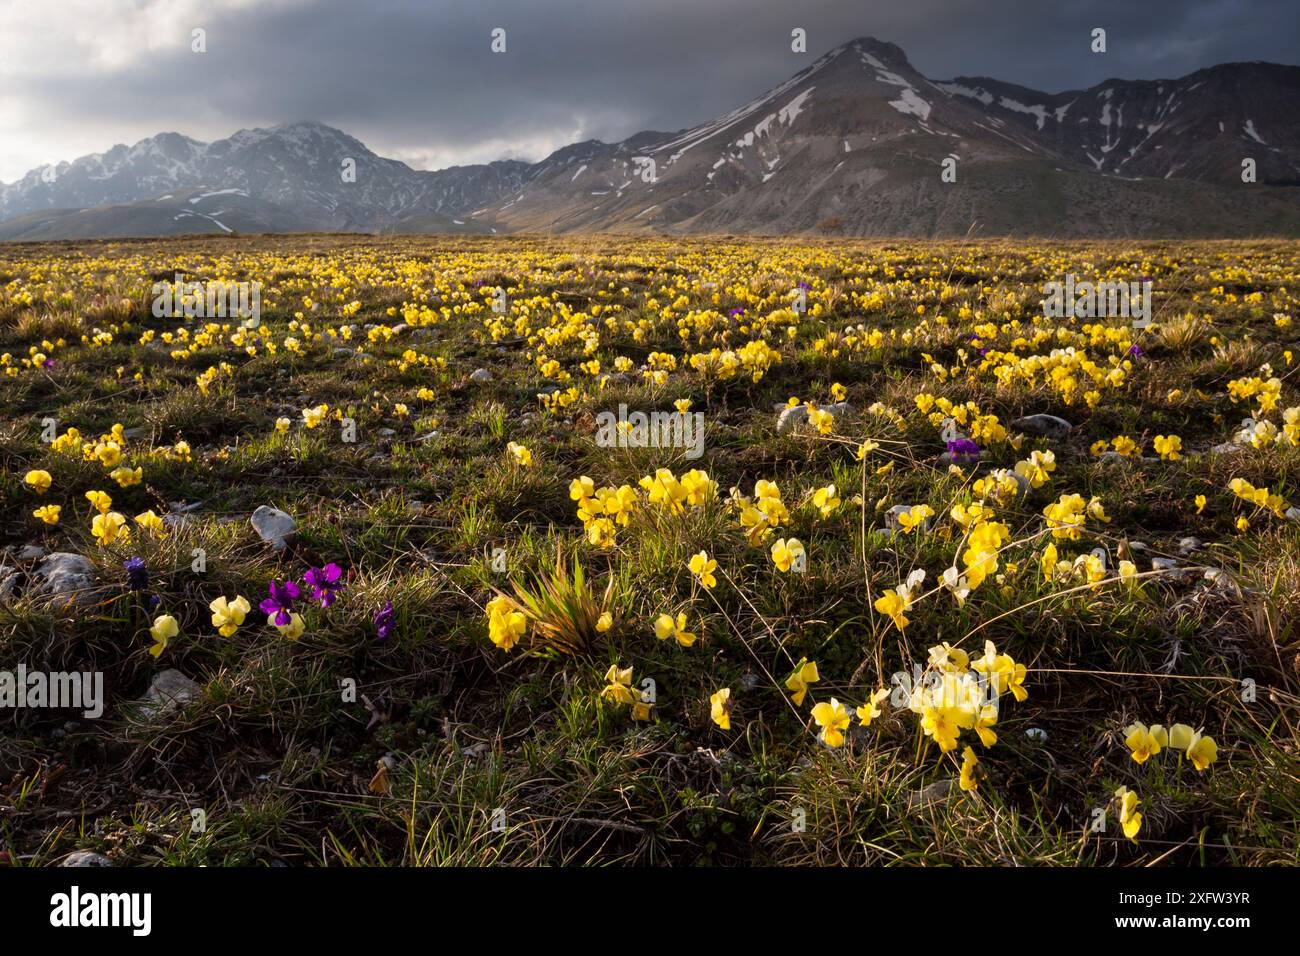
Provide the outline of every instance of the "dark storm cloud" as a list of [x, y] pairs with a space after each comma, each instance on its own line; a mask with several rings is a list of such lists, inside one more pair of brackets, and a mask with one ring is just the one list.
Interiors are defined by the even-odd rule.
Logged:
[[[8, 103], [19, 102], [31, 140], [57, 143], [61, 129], [92, 128], [110, 143], [173, 128], [206, 140], [245, 127], [314, 118], [351, 132], [377, 151], [426, 167], [512, 155], [530, 159], [576, 138], [617, 139], [642, 129], [675, 130], [736, 107], [809, 63], [814, 56], [857, 36], [869, 35], [900, 44], [918, 70], [935, 79], [979, 74], [1051, 91], [1087, 86], [1109, 78], [1175, 77], [1218, 62], [1253, 59], [1294, 62], [1300, 36], [1295, 0], [1075, 1], [1065, 0], [887, 0], [805, 0], [799, 3], [746, 0], [408, 0], [321, 0], [199, 10], [192, 25], [207, 29], [207, 54], [190, 53], [188, 25], [168, 23], [176, 38], [139, 57], [101, 69], [24, 73], [8, 79]], [[64, 38], [42, 31], [39, 8], [29, 22], [30, 42], [57, 54]], [[1108, 31], [1108, 53], [1089, 52], [1090, 29], [1100, 26]], [[498, 26], [507, 30], [507, 52], [489, 52], [489, 32]], [[808, 54], [790, 52], [790, 30], [807, 29]]]

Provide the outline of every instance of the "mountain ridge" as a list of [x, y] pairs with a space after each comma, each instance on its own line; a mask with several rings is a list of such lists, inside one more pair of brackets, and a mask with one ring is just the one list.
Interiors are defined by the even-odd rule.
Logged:
[[[33, 171], [0, 188], [0, 240], [253, 231], [466, 232], [575, 231], [825, 233], [852, 235], [956, 235], [976, 227], [987, 234], [1132, 235], [1300, 235], [1300, 67], [1251, 60], [1221, 64], [1168, 80], [1107, 80], [1086, 89], [1046, 93], [984, 76], [931, 80], [914, 68], [899, 45], [863, 36], [829, 50], [793, 76], [730, 112], [676, 132], [644, 131], [611, 144], [595, 139], [563, 146], [535, 164], [511, 159], [424, 171], [379, 155], [342, 130], [312, 120], [242, 130], [206, 144], [173, 130]], [[1254, 162], [1256, 182], [1242, 182], [1243, 161]]]

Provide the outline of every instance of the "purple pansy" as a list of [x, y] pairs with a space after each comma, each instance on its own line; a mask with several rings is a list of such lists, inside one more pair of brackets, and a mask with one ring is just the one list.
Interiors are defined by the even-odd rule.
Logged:
[[946, 443], [948, 454], [952, 460], [970, 460], [979, 458], [981, 450], [977, 443], [968, 438], [960, 438]]
[[392, 633], [395, 628], [395, 621], [392, 602], [389, 601], [374, 615], [374, 624], [379, 640], [386, 640]]
[[320, 568], [312, 568], [306, 574], [304, 579], [306, 584], [311, 587], [311, 595], [313, 599], [318, 601], [323, 609], [332, 605], [336, 597], [336, 592], [341, 589], [342, 568], [335, 563], [331, 562]]
[[269, 596], [261, 602], [259, 606], [262, 611], [269, 615], [275, 614], [274, 623], [279, 626], [288, 625], [291, 621], [291, 613], [293, 602], [301, 597], [301, 589], [291, 580], [287, 580], [282, 584], [273, 580], [268, 587]]
[[143, 591], [149, 588], [149, 574], [143, 559], [137, 556], [127, 559], [124, 563], [128, 587], [133, 591]]

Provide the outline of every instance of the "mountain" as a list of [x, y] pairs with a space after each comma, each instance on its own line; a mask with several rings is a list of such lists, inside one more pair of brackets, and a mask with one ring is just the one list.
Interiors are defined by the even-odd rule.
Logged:
[[[897, 45], [863, 37], [835, 48], [783, 83], [730, 113], [677, 133], [643, 132], [615, 144], [591, 140], [564, 147], [537, 164], [507, 161], [424, 172], [376, 155], [355, 138], [317, 122], [248, 130], [209, 144], [169, 132], [26, 176], [0, 188], [0, 239], [86, 238], [95, 236], [284, 231], [463, 232], [831, 233], [849, 235], [1037, 235], [1119, 237], [1183, 235], [1300, 235], [1300, 67], [1263, 63], [1225, 63], [1176, 80], [1110, 80], [1086, 90], [1049, 94], [980, 76], [933, 82], [918, 72]], [[1242, 160], [1254, 160], [1257, 182], [1242, 183]], [[354, 182], [340, 175], [345, 159], [355, 164]]]
[[[1231, 64], [1202, 71], [1177, 82], [1107, 82], [1090, 91], [1048, 95], [987, 79], [928, 80], [896, 45], [863, 37], [835, 49], [789, 80], [732, 113], [691, 129], [657, 138], [647, 133], [615, 145], [586, 144], [582, 154], [548, 159], [521, 191], [481, 213], [509, 230], [591, 230], [766, 233], [832, 232], [854, 235], [964, 235], [973, 228], [981, 234], [1085, 236], [1300, 234], [1300, 190], [1284, 188], [1300, 174], [1300, 98], [1295, 97], [1300, 68], [1260, 64]], [[1241, 158], [1255, 157], [1259, 182], [1241, 183]], [[955, 160], [955, 183], [942, 180], [942, 163]], [[653, 182], [636, 174], [654, 163]]]
[[34, 170], [14, 184], [0, 187], [0, 239], [80, 238], [108, 235], [162, 235], [197, 232], [270, 231], [489, 231], [489, 226], [455, 221], [463, 212], [480, 207], [522, 187], [530, 167], [525, 163], [510, 161], [430, 172], [417, 171], [396, 160], [379, 157], [353, 137], [323, 124], [304, 122], [267, 129], [242, 130], [227, 139], [205, 144], [176, 133], [166, 133], [50, 168]]

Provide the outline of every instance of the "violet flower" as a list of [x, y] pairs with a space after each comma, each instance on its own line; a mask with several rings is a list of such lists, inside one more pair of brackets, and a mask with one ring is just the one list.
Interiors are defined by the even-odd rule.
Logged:
[[311, 597], [319, 602], [322, 608], [329, 608], [336, 599], [336, 592], [342, 588], [341, 579], [343, 570], [336, 563], [330, 562], [320, 569], [312, 568], [304, 575], [304, 581], [311, 589]]
[[960, 438], [946, 443], [948, 454], [954, 460], [973, 460], [979, 457], [981, 450], [977, 443], [968, 438]]
[[149, 574], [143, 559], [137, 556], [127, 559], [124, 563], [128, 587], [133, 591], [143, 591], [149, 588]]
[[273, 580], [268, 587], [269, 596], [261, 602], [259, 606], [263, 613], [270, 615], [275, 614], [274, 623], [279, 626], [288, 625], [292, 620], [291, 613], [293, 602], [301, 597], [301, 589], [291, 580], [287, 580], [282, 584]]
[[392, 603], [390, 600], [374, 615], [374, 624], [378, 637], [381, 641], [387, 639], [392, 633], [396, 626]]

